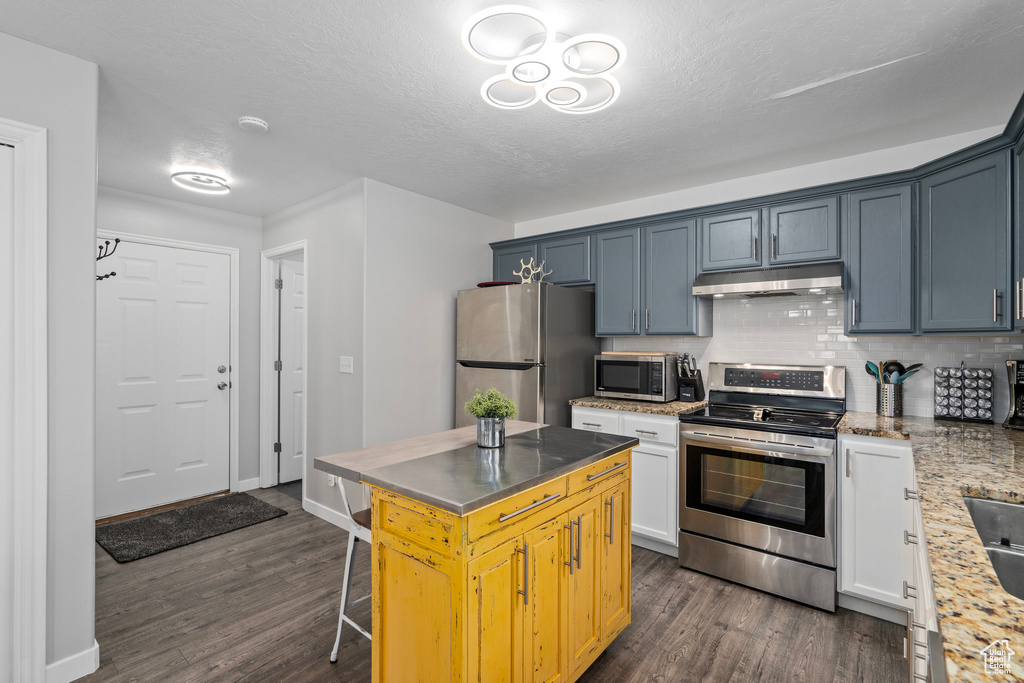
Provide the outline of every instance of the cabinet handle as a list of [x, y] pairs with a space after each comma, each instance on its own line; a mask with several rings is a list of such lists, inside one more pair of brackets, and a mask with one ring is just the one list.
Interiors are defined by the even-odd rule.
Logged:
[[645, 330], [649, 330], [649, 309], [645, 309]]
[[636, 309], [632, 309], [631, 327], [631, 331], [636, 329]]
[[621, 463], [617, 463], [611, 467], [598, 473], [587, 476], [588, 481], [592, 481], [612, 472], [621, 468], [627, 465], [627, 462], [623, 462]]
[[639, 434], [643, 434], [652, 435], [656, 436], [658, 432], [650, 430], [636, 429], [635, 432]]
[[560, 497], [561, 493], [556, 493], [545, 497], [509, 514], [503, 514], [499, 516], [498, 521], [503, 522], [515, 517], [541, 505], [548, 503]]
[[[917, 587], [910, 585], [905, 579], [903, 582], [903, 595], [904, 599], [917, 599]], [[910, 592], [913, 591], [913, 594]], [[908, 619], [910, 618], [908, 615]]]
[[601, 424], [597, 423], [586, 422], [582, 422], [583, 426], [597, 427], [601, 427]]
[[846, 450], [846, 477], [849, 478], [851, 477], [851, 459], [850, 450], [848, 447]]
[[776, 256], [776, 236], [773, 232], [771, 235], [771, 246], [770, 244], [771, 252], [771, 259], [774, 260]]
[[852, 312], [851, 329], [856, 326], [856, 299], [851, 299], [852, 307]]
[[998, 315], [997, 308], [997, 299], [1002, 298], [1002, 295], [998, 294], [998, 289], [993, 289], [993, 322], [997, 322]]
[[751, 258], [756, 261], [756, 245], [757, 239], [756, 235], [751, 234], [752, 242], [752, 254]]
[[918, 491], [908, 490], [910, 489], [906, 488], [904, 490], [906, 500], [918, 500], [920, 499]]
[[524, 583], [524, 590], [517, 590], [518, 593], [524, 596], [524, 606], [528, 606], [529, 579], [529, 544], [524, 542], [525, 550], [517, 548], [516, 552], [524, 554], [524, 561], [523, 559], [524, 569], [523, 575]]
[[614, 505], [614, 498], [612, 497], [604, 503], [610, 507], [609, 524], [609, 533], [604, 534], [609, 540], [609, 545], [614, 545]]
[[569, 561], [567, 562], [563, 560], [563, 564], [568, 565], [571, 577], [574, 573], [573, 556], [573, 528], [574, 522], [570, 519], [570, 523], [563, 526], [569, 530]]
[[576, 526], [576, 540], [575, 553], [576, 569], [580, 569], [581, 557], [581, 516], [580, 514], [575, 522]]
[[1024, 318], [1024, 277], [1022, 277], [1020, 285], [1022, 294], [1019, 306], [1020, 311], [1019, 316], [1020, 318]]
[[1015, 282], [1015, 300], [1014, 304], [1015, 308], [1015, 315], [1016, 319], [1020, 319], [1020, 282]]
[[916, 534], [912, 534], [906, 530], [904, 532], [904, 542], [906, 546], [911, 544], [918, 545], [918, 537]]

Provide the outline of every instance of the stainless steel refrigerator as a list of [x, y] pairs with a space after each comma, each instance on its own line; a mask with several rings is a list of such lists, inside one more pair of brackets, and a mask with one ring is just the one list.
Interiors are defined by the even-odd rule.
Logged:
[[494, 387], [517, 402], [519, 412], [516, 419], [569, 427], [571, 422], [569, 400], [593, 394], [593, 356], [600, 352], [600, 342], [594, 335], [594, 293], [541, 283], [460, 290], [457, 297], [456, 394], [456, 427], [475, 424], [475, 418], [464, 411], [464, 405], [477, 389], [484, 391]]

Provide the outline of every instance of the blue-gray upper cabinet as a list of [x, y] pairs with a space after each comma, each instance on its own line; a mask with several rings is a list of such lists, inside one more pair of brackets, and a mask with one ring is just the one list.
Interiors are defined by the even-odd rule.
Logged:
[[522, 269], [521, 262], [529, 263], [531, 258], [538, 262], [538, 248], [536, 243], [526, 243], [494, 248], [492, 258], [492, 276], [494, 281], [520, 281], [520, 276], [513, 273]]
[[727, 270], [761, 265], [760, 243], [761, 225], [761, 213], [759, 209], [701, 217], [699, 223], [701, 250], [701, 267], [702, 271]]
[[817, 199], [773, 206], [768, 209], [767, 249], [768, 253], [767, 265], [777, 265], [839, 259], [840, 253], [839, 224], [839, 197], [832, 196]]
[[651, 225], [643, 227], [644, 318], [643, 325], [645, 335], [682, 335], [709, 334], [710, 330], [699, 329], [709, 325], [710, 316], [698, 315], [703, 307], [710, 307], [710, 303], [696, 298], [691, 294], [696, 271], [696, 225], [693, 219], [657, 225]]
[[545, 272], [551, 271], [551, 275], [545, 277], [544, 281], [560, 285], [572, 285], [587, 284], [592, 282], [591, 271], [591, 235], [574, 235], [569, 237], [547, 240], [542, 240], [539, 244], [540, 251], [539, 260], [545, 264]]
[[913, 300], [913, 232], [914, 200], [913, 185], [908, 185], [851, 193], [846, 204], [848, 213], [847, 225], [849, 243], [847, 254], [848, 280], [846, 290], [845, 332], [849, 335], [872, 333], [914, 333]]
[[1013, 325], [1011, 272], [1012, 246], [1010, 218], [1010, 150], [1002, 150], [922, 178], [921, 185], [920, 289], [922, 331], [998, 331], [1011, 329]]
[[1013, 156], [1015, 182], [1014, 187], [1014, 235], [1017, 248], [1017, 257], [1015, 262], [1014, 307], [1015, 328], [1024, 330], [1024, 208], [1022, 204], [1024, 200], [1024, 179], [1021, 174], [1024, 170], [1024, 138], [1018, 145]]
[[596, 266], [595, 305], [596, 309], [595, 326], [597, 336], [624, 336], [640, 334], [642, 324], [640, 274], [641, 270], [641, 228], [628, 228], [595, 234]]

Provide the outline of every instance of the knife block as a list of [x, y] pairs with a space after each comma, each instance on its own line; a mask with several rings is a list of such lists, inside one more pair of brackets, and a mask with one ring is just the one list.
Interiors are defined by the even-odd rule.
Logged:
[[685, 402], [696, 402], [703, 401], [705, 397], [705, 391], [701, 371], [697, 369], [695, 377], [678, 377], [678, 400]]

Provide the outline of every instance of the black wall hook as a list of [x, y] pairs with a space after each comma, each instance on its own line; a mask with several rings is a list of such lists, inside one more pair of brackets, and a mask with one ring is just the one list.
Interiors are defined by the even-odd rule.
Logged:
[[[104, 244], [98, 246], [98, 255], [96, 260], [99, 261], [114, 254], [120, 242], [120, 238], [115, 238], [113, 246], [112, 248], [110, 240], [105, 240]], [[96, 280], [100, 281], [117, 275], [113, 271], [107, 274], [96, 276]]]

